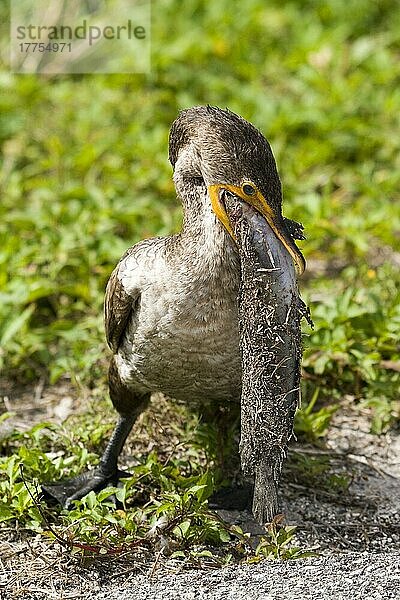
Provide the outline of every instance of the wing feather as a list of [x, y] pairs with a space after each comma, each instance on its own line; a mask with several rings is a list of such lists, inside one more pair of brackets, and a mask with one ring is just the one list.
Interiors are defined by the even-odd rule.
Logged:
[[138, 288], [128, 292], [124, 286], [120, 277], [120, 270], [124, 260], [133, 251], [132, 247], [124, 256], [113, 271], [110, 277], [106, 288], [104, 308], [104, 312], [105, 328], [107, 344], [115, 354], [118, 350], [125, 330], [134, 313], [135, 307], [138, 303], [140, 296], [140, 292]]
[[167, 238], [151, 238], [143, 240], [128, 249], [110, 276], [106, 289], [104, 311], [106, 336], [107, 342], [111, 350], [116, 353], [121, 343], [128, 324], [134, 320], [135, 312], [139, 310], [140, 305], [141, 291], [148, 280], [156, 264], [162, 264], [165, 246], [173, 240], [174, 236]]

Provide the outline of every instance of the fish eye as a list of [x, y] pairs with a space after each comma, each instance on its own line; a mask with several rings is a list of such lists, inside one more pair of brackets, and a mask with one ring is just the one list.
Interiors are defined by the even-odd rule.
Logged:
[[256, 191], [255, 187], [247, 183], [242, 186], [242, 190], [246, 195], [251, 196], [255, 194], [256, 192]]

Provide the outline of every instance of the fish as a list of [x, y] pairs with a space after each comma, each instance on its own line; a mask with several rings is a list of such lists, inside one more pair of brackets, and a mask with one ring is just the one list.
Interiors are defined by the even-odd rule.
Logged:
[[[238, 300], [238, 313], [242, 367], [241, 424], [239, 452], [243, 475], [253, 481], [252, 511], [255, 520], [261, 524], [269, 523], [280, 513], [278, 491], [283, 463], [287, 453], [288, 444], [293, 435], [295, 413], [300, 403], [300, 384], [302, 349], [301, 321], [303, 317], [312, 325], [310, 311], [300, 297], [295, 267], [291, 256], [262, 215], [254, 208], [230, 192], [225, 192], [224, 203], [239, 250], [241, 269], [241, 279]], [[302, 237], [302, 225], [286, 219], [288, 232], [294, 237]]]

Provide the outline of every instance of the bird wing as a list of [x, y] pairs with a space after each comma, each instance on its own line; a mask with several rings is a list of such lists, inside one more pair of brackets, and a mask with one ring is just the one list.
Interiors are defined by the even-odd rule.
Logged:
[[104, 310], [105, 330], [107, 343], [111, 350], [116, 354], [126, 328], [132, 316], [140, 298], [140, 289], [134, 287], [129, 289], [124, 285], [122, 276], [123, 272], [126, 267], [126, 259], [132, 255], [136, 248], [135, 245], [127, 251], [111, 274], [106, 288]]
[[117, 353], [127, 327], [130, 326], [130, 332], [133, 333], [132, 328], [135, 315], [139, 309], [142, 290], [146, 287], [153, 271], [162, 258], [165, 246], [176, 236], [171, 236], [166, 238], [151, 238], [143, 240], [128, 249], [121, 259], [111, 275], [106, 288], [104, 311], [106, 337], [108, 345], [113, 352]]

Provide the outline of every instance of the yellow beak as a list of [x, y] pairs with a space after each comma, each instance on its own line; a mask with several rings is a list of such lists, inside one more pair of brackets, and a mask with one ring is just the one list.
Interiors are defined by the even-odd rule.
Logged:
[[285, 247], [293, 259], [297, 274], [300, 275], [305, 271], [305, 260], [302, 254], [295, 244], [292, 238], [288, 232], [281, 216], [276, 214], [260, 192], [257, 189], [253, 195], [245, 195], [241, 187], [227, 184], [215, 184], [208, 187], [208, 191], [211, 201], [213, 210], [232, 238], [236, 241], [230, 222], [223, 203], [221, 199], [221, 190], [228, 190], [255, 208], [264, 217], [275, 234]]

